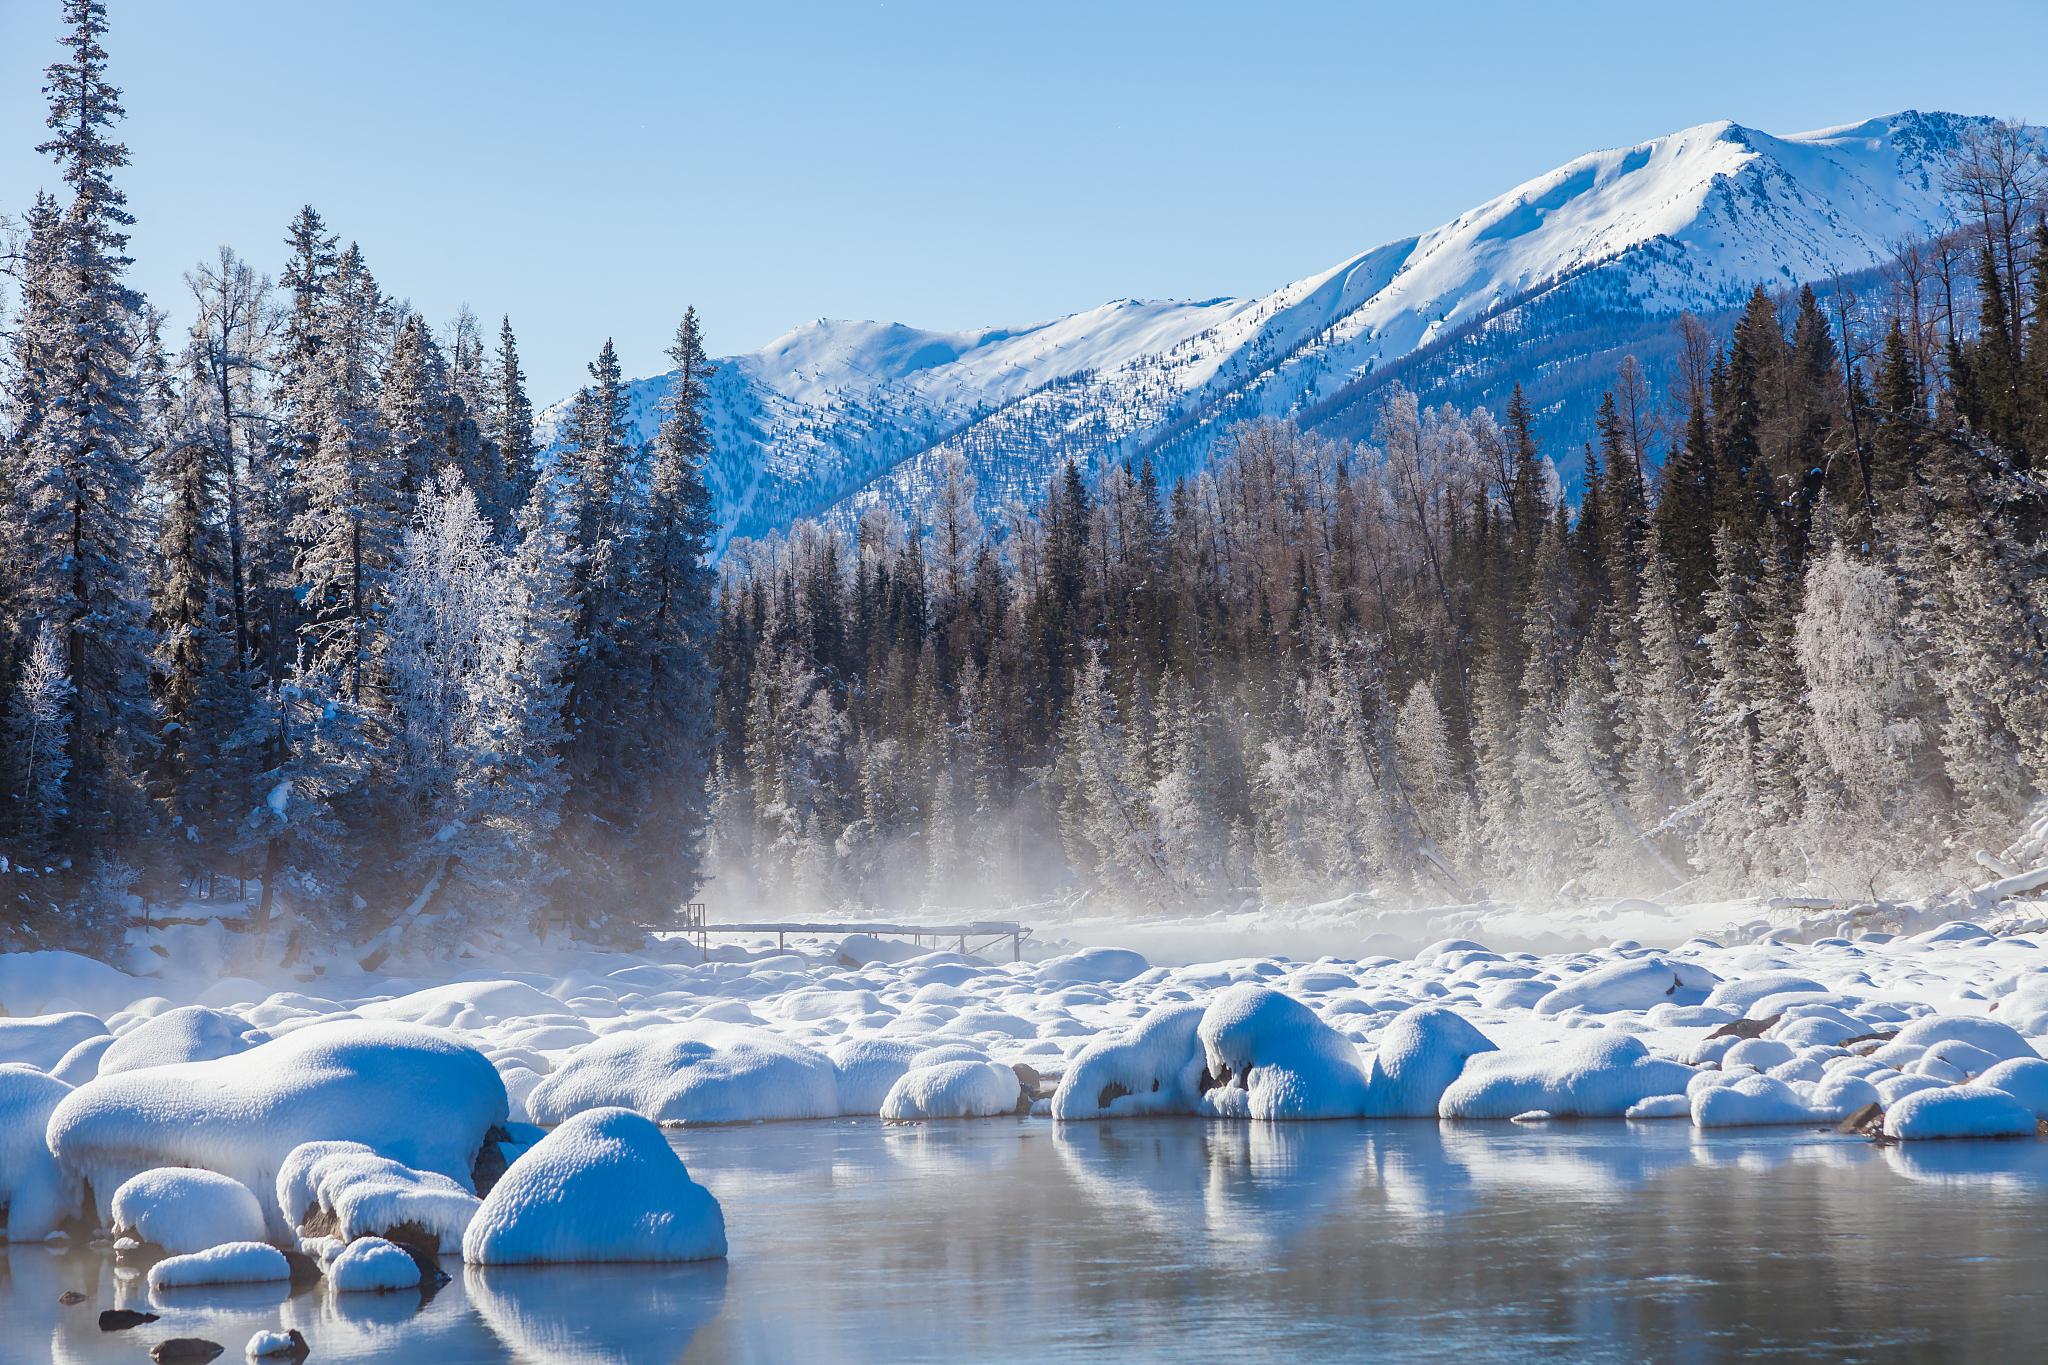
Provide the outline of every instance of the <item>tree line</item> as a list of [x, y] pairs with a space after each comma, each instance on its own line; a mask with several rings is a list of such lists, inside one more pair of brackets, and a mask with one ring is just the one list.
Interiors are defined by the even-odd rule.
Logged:
[[111, 131], [124, 112], [105, 72], [105, 0], [65, 0], [67, 56], [47, 69], [48, 141], [65, 192], [39, 194], [15, 234], [0, 435], [0, 831], [9, 942], [110, 948], [141, 899], [163, 902], [251, 889], [259, 927], [285, 920], [293, 953], [325, 940], [379, 945], [429, 931], [451, 948], [478, 934], [559, 926], [599, 938], [659, 918], [697, 886], [712, 712], [706, 654], [715, 625], [704, 379], [710, 372], [695, 311], [685, 311], [670, 354], [678, 370], [657, 437], [644, 446], [630, 436], [616, 352], [606, 342], [552, 452], [543, 458], [509, 319], [490, 342], [467, 309], [439, 336], [308, 206], [290, 222], [276, 284], [228, 248], [188, 274], [190, 330], [166, 338], [163, 314], [126, 283], [130, 216], [116, 178], [128, 155]]
[[[1338, 444], [1271, 422], [1239, 428], [1200, 473], [1164, 489], [1141, 453], [1094, 472], [1067, 465], [1040, 503], [983, 523], [970, 467], [956, 457], [915, 525], [873, 508], [849, 531], [808, 524], [728, 552], [719, 600], [711, 894], [747, 903], [966, 906], [1079, 894], [1144, 908], [1314, 903], [1366, 891], [1391, 899], [1663, 893], [1696, 899], [1761, 891], [1876, 898], [1983, 872], [2048, 785], [2048, 487], [2048, 242], [2040, 151], [2029, 129], [1991, 126], [1958, 156], [1950, 185], [1966, 214], [1953, 234], [1903, 248], [1882, 291], [1754, 292], [1725, 341], [1684, 317], [1673, 402], [1654, 405], [1641, 367], [1624, 360], [1599, 408], [1598, 440], [1577, 452], [1541, 450], [1519, 388], [1500, 419], [1390, 396], [1368, 443]], [[1578, 507], [1559, 496], [1559, 464], [1582, 461]]]

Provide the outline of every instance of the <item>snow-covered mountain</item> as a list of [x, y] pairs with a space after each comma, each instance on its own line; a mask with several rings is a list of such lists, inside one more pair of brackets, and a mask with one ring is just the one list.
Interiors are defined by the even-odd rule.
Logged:
[[[851, 516], [879, 501], [915, 515], [949, 452], [962, 452], [978, 475], [985, 505], [1037, 495], [1061, 463], [1150, 455], [1169, 478], [1197, 465], [1226, 425], [1254, 415], [1359, 422], [1357, 398], [1398, 363], [1456, 337], [1498, 336], [1476, 363], [1512, 369], [1518, 334], [1595, 314], [1659, 322], [1684, 309], [1707, 313], [1735, 305], [1755, 284], [1786, 285], [1869, 269], [1885, 261], [1899, 242], [1935, 235], [1956, 218], [1942, 173], [1973, 117], [1912, 111], [1851, 125], [1780, 137], [1721, 121], [1574, 160], [1420, 235], [1386, 244], [1257, 298], [1172, 302], [1121, 300], [1037, 325], [942, 333], [892, 323], [817, 321], [722, 364], [714, 383], [717, 457], [712, 476], [726, 535], [762, 535], [802, 516]], [[633, 382], [634, 420], [651, 437], [666, 375]]]

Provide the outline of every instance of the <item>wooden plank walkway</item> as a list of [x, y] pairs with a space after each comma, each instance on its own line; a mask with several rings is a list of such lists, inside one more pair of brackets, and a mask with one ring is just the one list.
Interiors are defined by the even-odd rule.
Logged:
[[703, 903], [692, 903], [680, 908], [670, 930], [696, 942], [700, 950], [708, 950], [708, 939], [713, 934], [775, 935], [779, 949], [785, 948], [788, 935], [835, 937], [857, 934], [910, 939], [916, 946], [942, 947], [950, 943], [963, 955], [1009, 941], [1013, 962], [1021, 960], [1021, 945], [1033, 933], [1030, 927], [1014, 921], [991, 920], [930, 924], [872, 921], [780, 921], [708, 922]]

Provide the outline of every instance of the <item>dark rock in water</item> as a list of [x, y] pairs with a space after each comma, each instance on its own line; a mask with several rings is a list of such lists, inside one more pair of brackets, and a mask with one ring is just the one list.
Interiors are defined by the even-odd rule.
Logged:
[[221, 1344], [202, 1338], [185, 1337], [169, 1339], [160, 1343], [151, 1350], [151, 1358], [160, 1365], [203, 1365], [221, 1355], [224, 1349]]
[[1012, 1069], [1018, 1079], [1020, 1090], [1019, 1097], [1015, 1106], [1015, 1112], [1020, 1115], [1028, 1114], [1034, 1101], [1039, 1095], [1042, 1083], [1042, 1078], [1035, 1068], [1023, 1063], [1012, 1063]]
[[408, 1254], [420, 1270], [422, 1288], [435, 1288], [448, 1282], [450, 1277], [440, 1268], [438, 1236], [417, 1222], [408, 1222], [379, 1233], [382, 1238], [398, 1246]]
[[1782, 1018], [1781, 1014], [1759, 1020], [1741, 1018], [1715, 1028], [1706, 1035], [1707, 1039], [1732, 1036], [1743, 1039], [1751, 1039], [1759, 1037]]
[[73, 1306], [86, 1301], [87, 1296], [75, 1290], [67, 1290], [60, 1295], [58, 1301], [61, 1306]]
[[158, 1321], [160, 1317], [153, 1313], [124, 1309], [103, 1310], [98, 1319], [100, 1330], [108, 1332], [127, 1330], [137, 1326]]
[[300, 1289], [317, 1282], [323, 1277], [323, 1272], [317, 1260], [301, 1251], [289, 1250], [284, 1252], [289, 1272], [289, 1282], [294, 1289]]
[[1847, 1117], [1839, 1124], [1836, 1131], [1845, 1134], [1851, 1134], [1874, 1138], [1883, 1138], [1883, 1110], [1880, 1104], [1874, 1102], [1865, 1105]]
[[509, 1165], [500, 1144], [512, 1143], [512, 1134], [501, 1125], [493, 1125], [487, 1132], [473, 1164], [473, 1184], [479, 1198], [487, 1196]]

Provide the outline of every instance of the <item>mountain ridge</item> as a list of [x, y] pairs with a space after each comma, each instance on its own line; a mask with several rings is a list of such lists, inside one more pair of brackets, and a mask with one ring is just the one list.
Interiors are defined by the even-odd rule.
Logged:
[[[893, 322], [815, 320], [719, 365], [710, 417], [717, 451], [708, 474], [720, 508], [721, 540], [766, 534], [806, 515], [847, 521], [880, 504], [915, 518], [949, 458], [958, 452], [976, 473], [984, 508], [1036, 497], [1059, 466], [1155, 454], [1168, 478], [1198, 468], [1214, 435], [1245, 417], [1296, 417], [1346, 406], [1345, 393], [1370, 389], [1374, 374], [1472, 327], [1550, 326], [1589, 303], [1647, 321], [1729, 308], [1758, 284], [1781, 288], [1879, 266], [1900, 242], [1934, 236], [1957, 217], [1940, 173], [1979, 116], [1910, 110], [1802, 133], [1775, 135], [1723, 119], [1571, 159], [1425, 232], [1383, 244], [1261, 295], [1188, 301], [1120, 299], [1032, 324], [940, 331]], [[629, 383], [629, 416], [642, 437], [653, 435], [665, 374]]]

